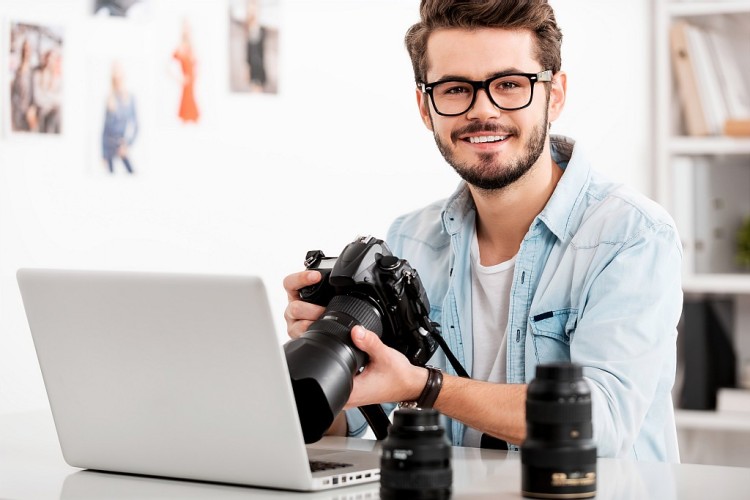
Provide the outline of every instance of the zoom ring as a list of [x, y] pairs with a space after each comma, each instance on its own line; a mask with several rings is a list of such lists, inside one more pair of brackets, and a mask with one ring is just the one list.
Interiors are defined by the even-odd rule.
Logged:
[[352, 317], [363, 326], [377, 334], [378, 336], [382, 336], [382, 322], [376, 308], [370, 303], [352, 296], [342, 295], [337, 295], [332, 298], [325, 310], [332, 313], [340, 312]]

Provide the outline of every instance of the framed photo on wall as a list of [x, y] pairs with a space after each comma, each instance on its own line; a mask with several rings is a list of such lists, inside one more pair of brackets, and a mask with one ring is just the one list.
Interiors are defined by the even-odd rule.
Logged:
[[137, 19], [146, 17], [150, 6], [148, 0], [88, 0], [91, 5], [91, 10], [94, 16], [129, 18]]
[[89, 172], [96, 177], [113, 176], [131, 176], [141, 173], [145, 167], [144, 154], [144, 110], [148, 105], [147, 93], [149, 84], [148, 75], [143, 71], [148, 62], [130, 57], [113, 55], [109, 57], [100, 56], [90, 59], [88, 66], [87, 114], [88, 118], [88, 141]]
[[64, 109], [63, 96], [63, 84], [64, 30], [62, 26], [15, 20], [11, 19], [8, 23], [8, 45], [3, 48], [3, 56], [7, 58], [7, 99], [3, 106], [7, 131], [14, 133], [45, 134], [61, 135]]
[[203, 128], [207, 117], [210, 121], [217, 111], [216, 98], [223, 98], [226, 93], [226, 61], [224, 57], [216, 57], [216, 51], [224, 48], [226, 38], [223, 33], [227, 2], [214, 2], [174, 0], [162, 0], [154, 4], [149, 24], [151, 36], [146, 54], [153, 64], [153, 85], [154, 105], [152, 109], [154, 125], [159, 131], [191, 134]]
[[200, 111], [196, 99], [195, 89], [197, 60], [195, 46], [193, 40], [193, 28], [192, 23], [188, 17], [184, 16], [181, 20], [181, 26], [179, 40], [172, 54], [174, 64], [178, 70], [176, 80], [179, 84], [180, 88], [180, 97], [177, 115], [182, 123], [198, 123], [200, 116]]
[[231, 92], [278, 94], [279, 24], [279, 0], [230, 0], [228, 16], [229, 28], [229, 72], [230, 88]]

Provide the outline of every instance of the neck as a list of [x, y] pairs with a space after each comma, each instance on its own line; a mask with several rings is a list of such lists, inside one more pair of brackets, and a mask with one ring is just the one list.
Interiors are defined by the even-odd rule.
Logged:
[[536, 164], [520, 179], [511, 185], [497, 191], [484, 191], [473, 186], [469, 186], [477, 208], [476, 228], [482, 265], [489, 266], [509, 260], [517, 253], [522, 241], [535, 217], [540, 213], [548, 201], [563, 173], [562, 169], [551, 159], [548, 142]]

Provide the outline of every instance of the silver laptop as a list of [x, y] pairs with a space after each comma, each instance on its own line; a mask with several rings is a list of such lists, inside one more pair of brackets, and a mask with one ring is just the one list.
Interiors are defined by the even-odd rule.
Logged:
[[379, 455], [373, 446], [369, 451], [329, 450], [305, 446], [280, 339], [277, 335], [263, 281], [256, 277], [150, 273], [20, 269], [17, 278], [64, 457], [68, 464], [81, 468], [295, 490], [317, 490], [379, 480]]

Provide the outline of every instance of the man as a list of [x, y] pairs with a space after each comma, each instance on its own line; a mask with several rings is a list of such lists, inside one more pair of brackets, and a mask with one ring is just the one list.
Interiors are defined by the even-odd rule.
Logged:
[[[351, 331], [354, 344], [370, 356], [370, 362], [356, 378], [347, 408], [366, 404], [418, 400], [428, 381], [435, 408], [450, 419], [446, 427], [454, 445], [479, 446], [488, 435], [519, 446], [525, 437], [525, 385], [534, 377], [536, 364], [568, 360], [582, 365], [592, 393], [594, 435], [600, 456], [669, 461], [679, 461], [671, 395], [675, 375], [676, 327], [681, 311], [681, 246], [673, 222], [664, 210], [646, 198], [595, 173], [572, 140], [547, 134], [551, 123], [559, 117], [565, 104], [566, 74], [560, 68], [561, 35], [550, 6], [543, 0], [494, 0], [474, 3], [455, 0], [422, 0], [420, 21], [405, 36], [417, 80], [417, 101], [424, 124], [433, 133], [440, 152], [464, 180], [452, 197], [396, 219], [386, 237], [393, 254], [406, 259], [420, 274], [431, 304], [431, 318], [442, 325], [443, 336], [473, 379], [457, 378], [440, 353], [429, 362], [445, 370], [441, 385], [432, 370], [411, 365], [400, 353], [382, 344], [376, 335], [357, 326]], [[290, 336], [298, 337], [323, 310], [298, 300], [297, 289], [320, 280], [317, 272], [309, 271], [288, 276], [284, 282], [290, 301], [285, 313]], [[347, 412], [332, 425], [331, 433], [356, 435], [365, 428], [357, 412]]]

